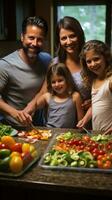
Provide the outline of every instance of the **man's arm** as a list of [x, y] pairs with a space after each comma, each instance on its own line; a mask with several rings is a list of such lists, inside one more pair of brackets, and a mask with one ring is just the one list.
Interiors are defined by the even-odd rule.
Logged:
[[47, 92], [47, 86], [46, 79], [43, 84], [41, 89], [36, 95], [27, 105], [23, 111], [26, 111], [24, 112], [28, 113], [32, 115], [34, 111], [36, 104], [37, 100], [41, 97], [40, 96]]
[[31, 116], [24, 112], [20, 110], [21, 111], [17, 110], [11, 106], [9, 105], [5, 102], [4, 101], [3, 99], [0, 99], [0, 109], [2, 113], [5, 113], [11, 116], [15, 119], [21, 123], [25, 125], [26, 124], [32, 121], [32, 120]]

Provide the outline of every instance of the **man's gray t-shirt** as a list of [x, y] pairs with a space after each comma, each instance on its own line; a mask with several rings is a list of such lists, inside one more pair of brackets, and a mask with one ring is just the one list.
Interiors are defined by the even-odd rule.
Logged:
[[[4, 101], [13, 107], [19, 110], [24, 109], [26, 106], [33, 98], [38, 92], [40, 90], [46, 75], [47, 68], [44, 63], [43, 65], [42, 59], [38, 59], [37, 57], [37, 63], [36, 61], [35, 65], [31, 66], [25, 63], [20, 57], [18, 51], [16, 51], [12, 53], [0, 60], [0, 98], [2, 97]], [[5, 118], [15, 124], [19, 124], [10, 116], [5, 116]]]

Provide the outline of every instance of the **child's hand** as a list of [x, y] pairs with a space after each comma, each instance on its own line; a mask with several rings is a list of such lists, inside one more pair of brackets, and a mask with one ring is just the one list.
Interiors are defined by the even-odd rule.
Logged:
[[78, 122], [76, 126], [79, 128], [81, 128], [85, 126], [92, 117], [92, 107], [89, 107], [89, 108], [84, 117]]
[[81, 119], [79, 122], [78, 122], [76, 126], [79, 128], [80, 128], [84, 127], [87, 123], [88, 122], [86, 118]]

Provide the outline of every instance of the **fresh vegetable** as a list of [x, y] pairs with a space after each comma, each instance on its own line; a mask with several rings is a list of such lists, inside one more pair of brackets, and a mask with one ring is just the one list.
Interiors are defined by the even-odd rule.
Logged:
[[4, 159], [0, 159], [0, 171], [3, 172], [9, 172], [11, 170], [9, 168], [10, 156], [6, 157]]
[[8, 149], [0, 149], [0, 159], [2, 159], [9, 156], [11, 153], [12, 152]]
[[22, 153], [22, 143], [19, 143], [18, 142], [14, 143], [11, 147], [11, 150], [14, 151], [21, 153]]
[[8, 125], [0, 124], [0, 137], [2, 137], [4, 135], [10, 135], [14, 129], [12, 127]]
[[51, 148], [44, 156], [44, 163], [45, 165], [56, 166], [72, 167], [89, 168], [99, 168], [108, 169], [112, 168], [112, 136], [110, 135], [100, 135], [102, 134], [94, 135], [88, 135], [76, 133], [74, 134], [70, 132], [66, 132], [68, 133], [58, 135], [56, 138], [55, 142]]
[[1, 138], [1, 142], [6, 145], [9, 147], [7, 148], [11, 148], [16, 142], [14, 138], [10, 136], [2, 136]]
[[0, 140], [0, 172], [9, 173], [18, 173], [22, 171], [28, 165], [38, 156], [38, 154], [37, 150], [34, 145], [27, 143], [16, 142], [16, 141], [13, 137], [9, 136], [2, 136]]
[[12, 157], [11, 158], [9, 164], [9, 165], [11, 172], [16, 173], [20, 172], [23, 168], [23, 161], [21, 157], [19, 156], [14, 156]]

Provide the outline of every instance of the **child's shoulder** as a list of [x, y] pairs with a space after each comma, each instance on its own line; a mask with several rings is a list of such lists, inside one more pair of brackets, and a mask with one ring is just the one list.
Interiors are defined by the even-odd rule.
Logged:
[[81, 99], [81, 96], [79, 92], [74, 92], [72, 95], [72, 97], [74, 100], [79, 99]]
[[112, 81], [112, 75], [107, 78], [109, 79], [107, 80]]
[[50, 100], [52, 95], [48, 92], [44, 93], [46, 94], [43, 94], [45, 98], [47, 101], [48, 103], [49, 101]]

